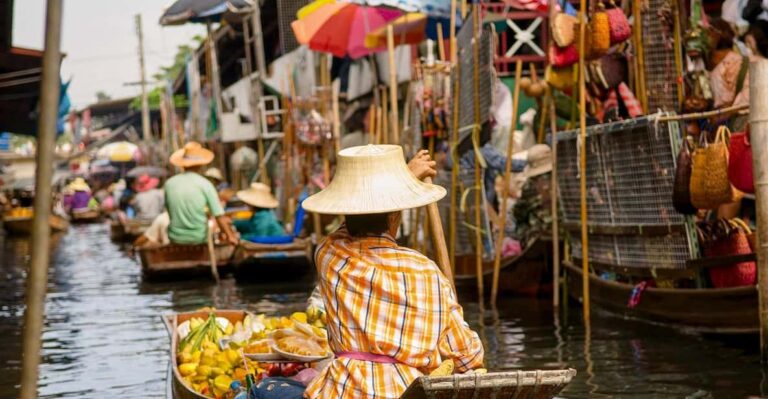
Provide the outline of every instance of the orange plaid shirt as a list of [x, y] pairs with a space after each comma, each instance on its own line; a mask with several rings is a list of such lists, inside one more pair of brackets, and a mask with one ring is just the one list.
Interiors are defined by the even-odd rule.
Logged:
[[453, 359], [458, 373], [482, 367], [484, 351], [480, 340], [463, 319], [463, 312], [448, 281], [431, 260], [416, 251], [398, 246], [393, 238], [388, 235], [352, 238], [343, 227], [328, 237], [318, 248], [315, 255], [320, 289], [327, 313], [329, 342], [333, 352], [360, 352], [389, 356], [399, 362], [391, 364], [341, 358], [334, 359], [308, 387], [305, 393], [305, 398], [399, 398], [414, 379], [433, 370], [445, 359]]

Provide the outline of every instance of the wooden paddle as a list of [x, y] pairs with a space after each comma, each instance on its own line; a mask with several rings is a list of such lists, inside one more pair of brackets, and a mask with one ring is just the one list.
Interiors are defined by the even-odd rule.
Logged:
[[[449, 280], [453, 287], [454, 283], [453, 274], [441, 220], [438, 208], [437, 203], [432, 203], [426, 206], [433, 243], [436, 255], [437, 264]], [[424, 178], [424, 182], [428, 184], [432, 184], [432, 179], [429, 177]]]

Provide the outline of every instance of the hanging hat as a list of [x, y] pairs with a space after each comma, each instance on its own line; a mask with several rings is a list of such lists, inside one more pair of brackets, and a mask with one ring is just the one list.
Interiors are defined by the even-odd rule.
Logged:
[[75, 180], [70, 183], [68, 187], [71, 189], [75, 191], [85, 191], [90, 192], [91, 190], [89, 186], [85, 180], [81, 177], [77, 177]]
[[134, 187], [137, 192], [144, 192], [148, 191], [157, 187], [159, 183], [159, 179], [157, 178], [151, 177], [147, 174], [143, 174], [139, 176], [134, 184]]
[[220, 182], [225, 180], [221, 172], [218, 168], [212, 167], [207, 170], [204, 175], [206, 177], [220, 181]]
[[271, 194], [269, 186], [265, 184], [256, 182], [258, 183], [252, 183], [249, 189], [245, 190], [241, 190], [237, 192], [237, 198], [249, 205], [260, 208], [276, 208], [279, 204], [277, 199]]
[[188, 142], [183, 148], [176, 151], [170, 156], [169, 162], [176, 166], [184, 168], [206, 165], [213, 161], [214, 157], [214, 153], [213, 152], [202, 147], [200, 143], [194, 142]]
[[384, 213], [420, 207], [438, 201], [446, 195], [446, 191], [443, 187], [419, 181], [410, 171], [405, 162], [402, 147], [395, 145], [368, 145], [344, 149], [338, 153], [338, 162], [334, 178], [324, 190], [307, 198], [301, 206], [308, 211], [323, 214], [350, 215]]
[[552, 171], [552, 155], [550, 147], [544, 144], [537, 144], [528, 149], [528, 168], [526, 171], [526, 177], [532, 177], [547, 173]]

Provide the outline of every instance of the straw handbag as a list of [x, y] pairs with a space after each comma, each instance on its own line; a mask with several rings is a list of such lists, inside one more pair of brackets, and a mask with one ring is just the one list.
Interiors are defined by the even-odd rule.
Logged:
[[728, 178], [728, 154], [727, 141], [730, 135], [729, 129], [725, 126], [720, 126], [717, 131], [715, 140], [712, 144], [707, 144], [705, 132], [700, 133], [703, 145], [693, 153], [690, 186], [691, 202], [697, 209], [715, 209], [720, 205], [733, 202], [737, 199], [737, 195]]
[[576, 30], [577, 18], [575, 17], [561, 12], [556, 14], [551, 25], [551, 29], [554, 42], [560, 47], [565, 47], [573, 44], [576, 36]]
[[574, 67], [560, 68], [555, 68], [550, 66], [546, 68], [545, 77], [546, 82], [552, 87], [561, 90], [572, 89], [577, 81], [577, 74]]
[[735, 133], [731, 136], [729, 147], [729, 154], [728, 173], [730, 181], [734, 187], [741, 191], [749, 193], [754, 193], [753, 167], [753, 158], [751, 145], [749, 141], [749, 126], [745, 132]]
[[[727, 221], [720, 219], [716, 228], [718, 231], [705, 246], [705, 256], [720, 256], [741, 255], [753, 253], [747, 236], [752, 231], [741, 219], [734, 219]], [[757, 275], [756, 270], [756, 265], [754, 261], [736, 263], [725, 266], [713, 267], [708, 270], [710, 279], [714, 288], [724, 288], [751, 285], [755, 284]]]
[[691, 204], [690, 183], [692, 166], [692, 162], [690, 148], [691, 146], [690, 141], [687, 137], [683, 142], [677, 158], [677, 166], [673, 188], [673, 197], [672, 199], [674, 208], [681, 214], [692, 215], [697, 213], [697, 209]]
[[556, 68], [566, 68], [578, 63], [579, 55], [576, 45], [573, 44], [565, 47], [551, 46], [549, 48], [549, 59], [552, 66]]
[[605, 11], [609, 20], [610, 30], [610, 43], [615, 44], [622, 43], [631, 37], [632, 31], [628, 19], [621, 8], [619, 7], [611, 0], [610, 5], [612, 6]]
[[590, 59], [597, 59], [608, 53], [611, 45], [611, 28], [609, 22], [609, 17], [602, 3], [598, 3], [597, 9], [590, 19], [588, 27], [589, 37], [589, 51], [584, 54]]

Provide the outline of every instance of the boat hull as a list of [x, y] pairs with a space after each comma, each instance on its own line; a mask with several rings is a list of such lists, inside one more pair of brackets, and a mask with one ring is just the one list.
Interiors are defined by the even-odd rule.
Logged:
[[[730, 288], [675, 289], [649, 287], [642, 292], [639, 304], [630, 309], [627, 304], [634, 286], [626, 283], [604, 280], [590, 273], [589, 284], [591, 302], [612, 313], [649, 322], [677, 326], [693, 332], [719, 334], [755, 333], [759, 330], [758, 317], [758, 293], [754, 286]], [[569, 262], [563, 263], [568, 275], [567, 281], [569, 294], [578, 300], [582, 300], [582, 270]]]
[[[210, 257], [207, 244], [187, 245], [172, 245], [140, 248], [139, 253], [144, 277], [150, 279], [173, 279], [205, 275], [210, 275], [211, 270]], [[221, 274], [227, 271], [236, 247], [232, 245], [216, 245], [215, 250], [217, 268]]]
[[144, 221], [130, 220], [124, 223], [119, 221], [114, 220], [110, 222], [110, 236], [113, 241], [124, 242], [131, 242], [140, 236], [148, 229], [151, 224], [151, 221]]
[[[30, 235], [32, 231], [33, 218], [32, 216], [24, 217], [7, 217], [3, 218], [3, 226], [10, 234], [17, 235]], [[63, 232], [67, 230], [69, 226], [69, 222], [64, 218], [57, 215], [50, 215], [50, 223], [51, 233]]]
[[235, 255], [235, 272], [238, 279], [250, 279], [264, 281], [289, 281], [302, 279], [312, 271], [313, 267], [312, 257], [313, 249], [312, 241], [307, 238], [296, 238], [293, 243], [283, 244], [258, 244], [241, 240]]
[[102, 216], [100, 210], [86, 210], [84, 211], [75, 211], [71, 212], [71, 219], [72, 223], [78, 223], [80, 224], [101, 222]]
[[400, 399], [438, 399], [471, 398], [475, 399], [506, 398], [548, 399], [556, 396], [572, 379], [576, 374], [576, 370], [571, 369], [563, 370], [525, 370], [501, 372], [492, 372], [484, 374], [469, 374], [435, 377], [423, 376], [415, 379]]

